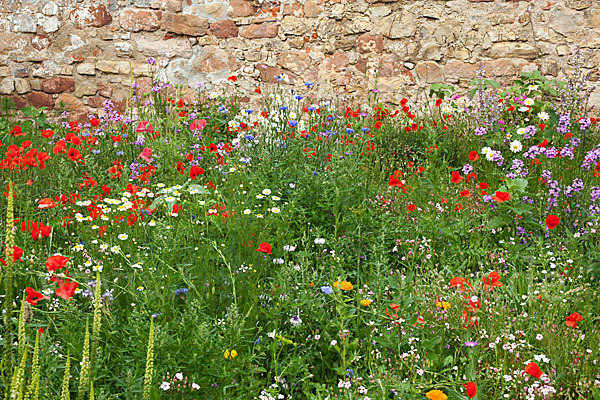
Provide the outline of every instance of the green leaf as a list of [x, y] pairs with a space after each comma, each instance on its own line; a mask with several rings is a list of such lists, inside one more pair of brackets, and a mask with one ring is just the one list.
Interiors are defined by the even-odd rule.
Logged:
[[502, 226], [505, 225], [504, 219], [502, 217], [498, 216], [497, 216], [488, 221], [487, 226], [492, 229], [494, 229]]

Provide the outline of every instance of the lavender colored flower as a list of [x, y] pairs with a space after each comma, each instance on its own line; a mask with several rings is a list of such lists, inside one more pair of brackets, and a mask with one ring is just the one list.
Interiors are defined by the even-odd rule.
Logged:
[[465, 175], [467, 175], [472, 172], [473, 172], [473, 167], [469, 164], [465, 164], [462, 169], [462, 173]]
[[471, 347], [472, 348], [478, 345], [478, 342], [474, 341], [468, 341], [463, 344], [467, 347]]
[[322, 285], [321, 290], [324, 294], [331, 294], [333, 293], [333, 289], [329, 286], [323, 286]]
[[482, 136], [486, 134], [487, 132], [485, 127], [479, 127], [475, 128], [474, 134], [477, 136]]

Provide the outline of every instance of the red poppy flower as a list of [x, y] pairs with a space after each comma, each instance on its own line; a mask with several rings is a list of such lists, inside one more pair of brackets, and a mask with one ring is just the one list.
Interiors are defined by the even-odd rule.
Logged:
[[485, 278], [484, 279], [484, 285], [486, 288], [486, 290], [492, 290], [494, 286], [495, 287], [500, 287], [503, 285], [500, 281], [500, 276], [497, 272], [493, 271]]
[[93, 127], [97, 127], [100, 123], [100, 120], [96, 118], [90, 118], [90, 122]]
[[403, 182], [393, 175], [391, 175], [388, 183], [390, 187], [403, 187]]
[[453, 171], [451, 181], [454, 183], [460, 183], [464, 178], [461, 176], [459, 171]]
[[458, 287], [460, 292], [464, 291], [469, 289], [465, 286], [465, 284], [469, 286], [470, 288], [470, 285], [467, 279], [460, 277], [455, 277], [450, 280], [449, 284], [450, 288], [454, 287]]
[[539, 379], [543, 374], [538, 365], [534, 362], [530, 362], [525, 368], [522, 374], [523, 375], [526, 373], [534, 377]]
[[66, 282], [68, 283], [64, 283], [55, 291], [56, 295], [66, 300], [70, 300], [78, 286], [78, 282]]
[[196, 166], [191, 166], [190, 171], [190, 177], [193, 181], [198, 175], [202, 175], [205, 172], [203, 168]]
[[269, 243], [263, 242], [261, 243], [260, 243], [258, 248], [257, 251], [269, 254], [270, 256], [272, 253], [272, 247]]
[[444, 101], [440, 98], [439, 97], [436, 101], [435, 105], [437, 106], [435, 107], [439, 107], [442, 103]]
[[511, 196], [508, 192], [503, 192], [497, 191], [495, 196], [493, 198], [496, 202], [501, 203], [505, 202], [510, 200]]
[[481, 189], [485, 189], [489, 188], [489, 185], [488, 184], [484, 182], [480, 182], [478, 185], [479, 188]]
[[23, 132], [22, 131], [21, 127], [17, 125], [9, 132], [9, 135], [20, 136], [24, 136], [27, 134]]
[[238, 76], [233, 75], [227, 78], [228, 81], [236, 82], [238, 78], [236, 77]]
[[255, 88], [254, 91], [258, 94], [262, 94], [261, 88], [259, 87]]
[[56, 154], [63, 153], [67, 151], [66, 146], [66, 142], [63, 140], [59, 140], [56, 144], [53, 149], [53, 153]]
[[45, 130], [42, 130], [41, 133], [42, 137], [46, 138], [46, 139], [50, 138], [54, 135], [54, 131], [49, 129]]
[[50, 198], [46, 198], [41, 200], [38, 206], [39, 209], [50, 209], [56, 207], [56, 205], [54, 201]]
[[22, 261], [23, 250], [20, 248], [16, 246], [13, 246], [13, 262], [16, 262], [17, 260]]
[[415, 211], [416, 207], [416, 205], [412, 204], [411, 203], [408, 207], [408, 210], [411, 212]]
[[460, 196], [463, 197], [470, 198], [471, 196], [469, 191], [467, 190], [463, 190], [465, 191], [460, 192]]
[[181, 206], [176, 204], [173, 205], [171, 216], [172, 215], [174, 216], [178, 214], [181, 208]]
[[544, 141], [537, 145], [537, 147], [543, 148], [547, 147], [548, 143], [549, 143], [547, 139], [544, 140]]
[[473, 162], [474, 162], [480, 159], [476, 151], [471, 151], [469, 154], [469, 160]]
[[545, 222], [548, 229], [551, 230], [558, 226], [560, 219], [558, 216], [552, 214], [547, 216]]
[[35, 306], [39, 300], [49, 299], [49, 297], [43, 295], [43, 294], [36, 291], [32, 288], [27, 286], [26, 290], [27, 296], [26, 301], [31, 304]]
[[67, 156], [71, 161], [75, 162], [81, 160], [81, 154], [78, 150], [73, 148], [69, 148], [67, 151]]
[[472, 398], [476, 396], [477, 394], [477, 387], [476, 383], [472, 382], [467, 382], [469, 383], [463, 384], [465, 386], [466, 390], [467, 397]]
[[541, 123], [540, 122], [539, 126], [542, 131], [545, 129], [546, 125]]
[[577, 328], [577, 323], [583, 319], [583, 317], [578, 313], [576, 312], [570, 315], [571, 316], [566, 317], [566, 325], [569, 327], [573, 328]]
[[64, 256], [58, 255], [54, 256], [52, 256], [48, 258], [45, 265], [48, 272], [53, 272], [57, 270], [65, 267], [67, 262], [69, 261], [69, 258]]

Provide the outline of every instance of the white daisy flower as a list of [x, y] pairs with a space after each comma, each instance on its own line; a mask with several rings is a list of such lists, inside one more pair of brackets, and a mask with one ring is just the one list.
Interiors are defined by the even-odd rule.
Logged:
[[522, 144], [520, 141], [516, 140], [510, 143], [510, 150], [514, 153], [520, 152], [522, 149]]

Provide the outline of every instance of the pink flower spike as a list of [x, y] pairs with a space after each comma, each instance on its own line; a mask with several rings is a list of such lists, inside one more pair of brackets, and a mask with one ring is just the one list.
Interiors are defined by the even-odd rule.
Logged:
[[147, 147], [143, 149], [141, 153], [138, 157], [144, 159], [146, 162], [151, 163], [152, 161], [150, 157], [152, 156], [152, 149]]
[[203, 130], [206, 126], [206, 120], [204, 119], [200, 119], [202, 120], [196, 120], [190, 125], [190, 129], [193, 130]]
[[150, 121], [140, 121], [136, 129], [136, 132], [140, 133], [143, 132], [154, 132], [154, 128], [153, 127], [149, 122]]

